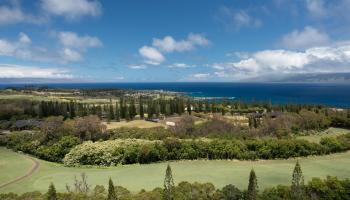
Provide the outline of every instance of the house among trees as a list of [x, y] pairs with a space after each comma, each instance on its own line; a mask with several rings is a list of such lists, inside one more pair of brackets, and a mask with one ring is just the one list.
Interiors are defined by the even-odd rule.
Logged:
[[14, 130], [18, 130], [16, 131], [22, 130], [26, 130], [35, 128], [39, 128], [41, 124], [41, 122], [37, 120], [33, 119], [29, 119], [27, 120], [18, 120], [13, 123], [11, 129]]

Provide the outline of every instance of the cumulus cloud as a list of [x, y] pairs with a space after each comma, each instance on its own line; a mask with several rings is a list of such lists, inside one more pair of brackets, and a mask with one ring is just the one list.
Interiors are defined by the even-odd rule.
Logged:
[[7, 25], [21, 23], [41, 24], [49, 21], [50, 16], [61, 16], [68, 20], [73, 21], [77, 20], [85, 16], [99, 16], [102, 12], [102, 8], [101, 3], [97, 0], [40, 0], [40, 10], [39, 14], [35, 15], [27, 13], [23, 10], [21, 6], [21, 2], [16, 0], [8, 0], [8, 3], [0, 6], [0, 25]]
[[31, 43], [31, 39], [24, 33], [23, 32], [19, 33], [19, 42], [25, 44], [30, 44]]
[[167, 36], [161, 39], [157, 38], [153, 38], [152, 46], [144, 46], [139, 49], [139, 54], [144, 58], [146, 63], [156, 65], [158, 65], [164, 61], [165, 61], [165, 57], [164, 54], [166, 53], [179, 52], [190, 51], [195, 49], [198, 47], [209, 46], [210, 42], [206, 37], [200, 34], [190, 33], [186, 39], [176, 41], [172, 36]]
[[31, 42], [31, 40], [26, 34], [21, 32], [18, 36], [18, 40], [14, 41], [10, 41], [5, 39], [0, 39], [0, 55], [5, 56], [11, 56], [20, 58], [24, 58], [31, 54], [28, 48]]
[[58, 35], [58, 37], [62, 45], [63, 45], [66, 47], [73, 48], [77, 49], [84, 50], [88, 48], [93, 48], [100, 47], [102, 46], [102, 42], [96, 37], [86, 36], [80, 36], [76, 33], [72, 32], [60, 32]]
[[145, 69], [148, 67], [145, 65], [129, 65], [128, 67], [131, 69]]
[[47, 20], [43, 17], [35, 16], [28, 14], [25, 13], [21, 8], [19, 2], [15, 1], [9, 1], [10, 3], [11, 4], [7, 5], [0, 6], [0, 25], [6, 25], [20, 23], [29, 23], [38, 24], [43, 22]]
[[75, 20], [80, 18], [84, 16], [97, 16], [101, 14], [101, 7], [102, 7], [99, 1], [95, 0], [73, 0], [75, 1], [69, 0], [41, 0], [41, 6], [43, 10], [47, 13], [51, 15], [60, 16], [64, 17], [69, 20]]
[[292, 32], [287, 34], [283, 37], [281, 42], [284, 47], [294, 49], [300, 49], [323, 45], [327, 44], [329, 42], [329, 38], [327, 34], [320, 31], [310, 26], [306, 26], [302, 31], [296, 30], [292, 31]]
[[190, 65], [185, 63], [174, 63], [170, 65], [167, 67], [172, 68], [183, 68], [181, 69], [186, 68], [196, 67], [194, 65]]
[[157, 50], [156, 48], [147, 46], [144, 46], [139, 49], [139, 54], [145, 59], [145, 63], [153, 65], [158, 65], [164, 61], [165, 59], [165, 58], [162, 53]]
[[68, 48], [64, 48], [61, 52], [61, 57], [63, 58], [64, 62], [73, 62], [82, 60], [82, 57], [80, 53], [74, 50]]
[[43, 78], [47, 79], [58, 78], [73, 78], [73, 77], [69, 72], [69, 71], [56, 68], [47, 68], [32, 66], [13, 65], [7, 64], [0, 64], [0, 78]]
[[191, 77], [198, 80], [202, 80], [206, 79], [211, 75], [208, 73], [195, 73], [197, 74], [193, 74]]
[[322, 46], [309, 48], [303, 51], [279, 50], [266, 50], [253, 53], [247, 59], [243, 59], [236, 62], [224, 63], [216, 63], [211, 66], [216, 70], [216, 75], [222, 77], [229, 77], [237, 79], [242, 79], [271, 74], [284, 74], [307, 73], [333, 73], [350, 72], [350, 42], [346, 41], [337, 43], [331, 46]]
[[324, 2], [323, 0], [307, 0], [306, 3], [307, 8], [310, 13], [315, 17], [322, 17], [326, 16], [327, 12], [325, 7]]
[[75, 62], [83, 60], [83, 54], [90, 48], [98, 47], [103, 46], [101, 42], [98, 38], [87, 36], [79, 36], [78, 34], [71, 32], [63, 32], [57, 35], [61, 45], [60, 49], [50, 50], [43, 47], [34, 46], [30, 37], [26, 33], [20, 32], [17, 40], [0, 39], [0, 56], [8, 56], [17, 58], [25, 60], [30, 60], [44, 62], [66, 63], [71, 62]]
[[243, 10], [236, 10], [225, 6], [221, 6], [223, 7], [220, 7], [219, 12], [217, 18], [219, 22], [223, 24], [227, 30], [232, 30], [237, 31], [241, 29], [242, 28], [256, 28], [262, 26], [262, 22], [260, 19], [252, 17], [247, 11]]
[[156, 39], [158, 38], [153, 39], [153, 46], [161, 51], [166, 52], [172, 52], [176, 51], [180, 52], [193, 50], [197, 46], [205, 46], [209, 45], [209, 40], [203, 36], [199, 34], [196, 34], [190, 33], [187, 39], [183, 40], [176, 41], [173, 37], [169, 36], [167, 36], [162, 39]]

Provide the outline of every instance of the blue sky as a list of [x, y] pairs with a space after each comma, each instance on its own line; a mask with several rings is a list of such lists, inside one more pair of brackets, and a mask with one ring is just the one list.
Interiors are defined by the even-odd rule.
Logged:
[[119, 82], [197, 81], [242, 81], [259, 79], [266, 80], [270, 77], [310, 73], [350, 73], [350, 13], [350, 0], [274, 0], [270, 1], [250, 0], [201, 0], [150, 0], [146, 1], [134, 0], [37, 0], [33, 1], [15, 0], [0, 0], [0, 78], [28, 79], [33, 78], [68, 81]]

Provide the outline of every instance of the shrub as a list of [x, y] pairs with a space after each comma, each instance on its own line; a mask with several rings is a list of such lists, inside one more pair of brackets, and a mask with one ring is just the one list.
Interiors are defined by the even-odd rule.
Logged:
[[238, 159], [245, 160], [287, 158], [314, 155], [320, 155], [328, 153], [337, 152], [349, 149], [349, 147], [345, 146], [336, 138], [329, 140], [324, 140], [321, 144], [313, 143], [303, 140], [289, 139], [279, 140], [275, 139], [263, 140], [249, 140], [197, 139], [184, 139], [168, 138], [162, 141], [158, 140], [126, 139], [121, 139], [99, 142], [86, 142], [73, 148], [64, 158], [64, 164], [68, 166], [83, 165], [103, 165], [107, 166], [120, 164], [147, 163], [168, 160], [195, 159]]

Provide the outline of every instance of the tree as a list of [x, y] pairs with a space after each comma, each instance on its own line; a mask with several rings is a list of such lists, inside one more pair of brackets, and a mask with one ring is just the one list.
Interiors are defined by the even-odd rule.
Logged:
[[118, 199], [116, 193], [114, 185], [112, 180], [110, 177], [109, 181], [109, 185], [108, 192], [107, 200], [116, 200]]
[[132, 99], [130, 103], [130, 105], [128, 109], [129, 111], [129, 115], [130, 119], [134, 119], [134, 118], [137, 114], [135, 103], [134, 99]]
[[113, 120], [115, 116], [114, 115], [113, 107], [111, 104], [109, 107], [109, 111], [108, 120]]
[[257, 178], [254, 170], [252, 169], [250, 173], [248, 188], [247, 195], [247, 199], [250, 200], [255, 200], [257, 199], [258, 189]]
[[292, 180], [292, 187], [291, 185], [292, 195], [293, 199], [302, 199], [302, 198], [304, 194], [304, 179], [299, 161], [297, 161], [295, 167], [293, 171]]
[[190, 100], [189, 101], [188, 99], [186, 108], [189, 115], [191, 115], [192, 112], [192, 108]]
[[120, 115], [122, 119], [125, 119], [126, 111], [124, 99], [122, 96], [120, 99], [119, 105], [120, 104], [119, 108], [120, 106]]
[[120, 120], [120, 112], [119, 108], [118, 101], [116, 101], [116, 105], [114, 106], [116, 106], [115, 111], [115, 118], [118, 123]]
[[76, 119], [74, 124], [75, 128], [75, 135], [80, 138], [81, 141], [88, 140], [96, 141], [97, 140], [104, 137], [106, 132], [106, 127], [97, 116], [93, 116], [92, 115], [88, 116]]
[[60, 130], [63, 123], [63, 117], [61, 116], [56, 117], [52, 116], [47, 118], [41, 123], [40, 128], [40, 129], [44, 137], [45, 141], [48, 141], [59, 138], [60, 136]]
[[49, 188], [47, 194], [47, 200], [57, 200], [57, 196], [55, 187], [53, 183], [50, 183]]
[[139, 102], [139, 108], [140, 118], [143, 119], [144, 117], [144, 110], [142, 97], [140, 95]]
[[164, 182], [164, 190], [163, 199], [166, 200], [173, 200], [174, 198], [174, 181], [172, 175], [172, 171], [170, 165], [168, 164], [166, 171]]
[[72, 100], [69, 105], [69, 110], [70, 118], [72, 119], [76, 116], [75, 113], [75, 104]]
[[237, 200], [242, 199], [242, 192], [237, 188], [233, 185], [231, 184], [227, 185], [222, 189], [222, 191], [224, 195], [224, 199], [227, 200]]

